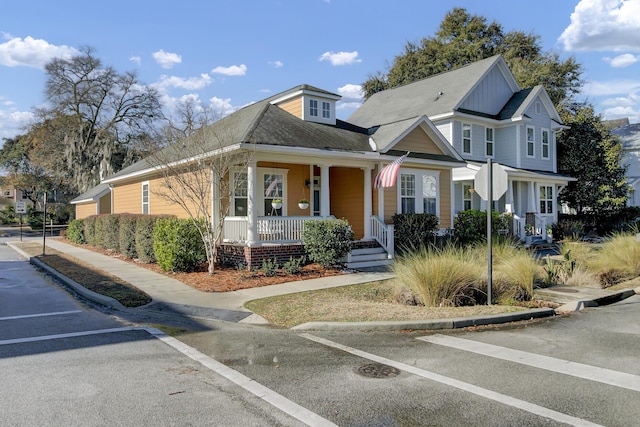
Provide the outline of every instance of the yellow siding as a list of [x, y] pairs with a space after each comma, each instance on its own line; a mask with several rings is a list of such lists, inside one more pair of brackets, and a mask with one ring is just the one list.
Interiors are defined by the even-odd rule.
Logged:
[[355, 239], [361, 239], [364, 235], [364, 196], [363, 192], [364, 184], [364, 177], [362, 169], [333, 167], [330, 170], [330, 177], [331, 191], [330, 206], [331, 214], [338, 218], [343, 218], [347, 220], [352, 227]]
[[116, 184], [112, 190], [113, 194], [113, 213], [131, 213], [138, 214], [142, 213], [142, 186], [141, 182], [136, 182], [134, 183], [120, 185]]
[[107, 194], [100, 198], [99, 203], [100, 214], [110, 214], [111, 212], [111, 195], [112, 194], [108, 193]]
[[301, 97], [285, 102], [281, 104], [278, 104], [279, 107], [293, 115], [301, 119], [303, 118], [302, 109], [302, 98]]
[[96, 205], [95, 201], [90, 203], [78, 204], [75, 205], [75, 219], [82, 219], [92, 215], [96, 215]]
[[428, 135], [419, 127], [418, 127], [412, 131], [393, 147], [395, 149], [405, 151], [410, 151], [415, 153], [436, 154], [443, 154], [442, 150], [438, 147]]

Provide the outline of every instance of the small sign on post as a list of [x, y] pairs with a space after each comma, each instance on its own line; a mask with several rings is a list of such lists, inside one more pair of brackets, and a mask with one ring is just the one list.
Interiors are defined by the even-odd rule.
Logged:
[[15, 204], [15, 212], [20, 215], [20, 241], [22, 241], [23, 231], [22, 233], [23, 218], [23, 214], [27, 214], [26, 203], [25, 201], [16, 201]]

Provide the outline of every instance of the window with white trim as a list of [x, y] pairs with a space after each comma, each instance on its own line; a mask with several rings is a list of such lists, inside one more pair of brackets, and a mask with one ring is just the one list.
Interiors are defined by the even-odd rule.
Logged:
[[494, 129], [489, 127], [485, 128], [486, 153], [486, 157], [490, 157], [490, 158], [494, 157]]
[[331, 105], [329, 102], [323, 101], [322, 104], [322, 117], [325, 118], [331, 118]]
[[541, 114], [541, 106], [540, 102], [535, 102], [535, 112], [537, 115]]
[[148, 214], [150, 213], [149, 206], [149, 182], [147, 181], [142, 183], [142, 214]]
[[398, 211], [402, 213], [428, 213], [438, 215], [439, 207], [438, 173], [432, 171], [408, 170], [400, 173]]
[[471, 125], [467, 123], [463, 123], [462, 126], [462, 149], [463, 153], [468, 154], [472, 153], [471, 152]]
[[[259, 168], [258, 178], [261, 183], [258, 191], [260, 192], [259, 196], [262, 200], [262, 204], [259, 208], [258, 215], [262, 215], [281, 216], [286, 215], [286, 201], [287, 187], [286, 182], [288, 169], [279, 169]], [[280, 200], [282, 204], [279, 208], [273, 205], [276, 200]]]
[[550, 135], [549, 130], [543, 129], [542, 132], [541, 144], [542, 154], [542, 158], [547, 159], [548, 159], [550, 154], [549, 147], [549, 141]]
[[318, 115], [318, 101], [313, 99], [309, 100], [309, 115], [312, 116], [317, 117]]
[[231, 206], [234, 216], [247, 216], [248, 200], [248, 186], [247, 171], [233, 171], [233, 180], [234, 186], [232, 189], [232, 206]]
[[472, 186], [464, 183], [463, 188], [463, 210], [471, 210], [472, 208]]
[[534, 157], [535, 155], [535, 139], [534, 128], [532, 127], [528, 127], [526, 128], [527, 148], [527, 156], [530, 157]]
[[540, 186], [540, 214], [553, 214], [553, 186]]

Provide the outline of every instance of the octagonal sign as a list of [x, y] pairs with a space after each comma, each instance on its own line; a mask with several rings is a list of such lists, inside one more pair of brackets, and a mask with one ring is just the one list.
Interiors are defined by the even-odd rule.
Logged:
[[[508, 175], [505, 169], [497, 163], [492, 163], [493, 180], [492, 193], [493, 201], [497, 201], [506, 193], [508, 184]], [[488, 185], [489, 165], [485, 163], [476, 174], [474, 182], [474, 190], [485, 202], [488, 198]]]

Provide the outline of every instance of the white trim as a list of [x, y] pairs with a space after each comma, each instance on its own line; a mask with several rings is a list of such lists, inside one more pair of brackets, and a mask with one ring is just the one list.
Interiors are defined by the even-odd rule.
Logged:
[[[495, 158], [495, 134], [496, 136], [495, 128], [487, 126], [484, 127], [485, 131], [485, 157], [488, 158]], [[492, 154], [488, 155], [487, 148], [487, 147], [490, 141], [492, 149]], [[492, 138], [492, 140], [487, 139], [487, 134], [488, 130], [491, 130]]]
[[[401, 175], [412, 175], [416, 177], [415, 188], [416, 193], [414, 197], [416, 200], [415, 213], [424, 213], [424, 208], [422, 200], [423, 191], [422, 190], [422, 176], [431, 176], [435, 178], [436, 182], [436, 211], [435, 215], [440, 219], [440, 201], [441, 197], [440, 184], [440, 171], [406, 168], [401, 168], [396, 179], [396, 187], [397, 203], [396, 208], [398, 213], [402, 213], [401, 179]], [[417, 203], [419, 198], [421, 203]]]
[[[473, 127], [471, 123], [465, 122], [461, 122], [461, 135], [460, 133], [461, 139], [461, 152], [464, 154], [472, 154], [473, 152], [473, 133], [472, 129]], [[465, 130], [465, 126], [468, 126], [469, 130], [469, 151], [465, 151], [465, 144], [464, 142], [466, 138], [464, 136]]]
[[[551, 134], [550, 130], [546, 128], [542, 128], [541, 131], [541, 158], [547, 160], [551, 159]], [[545, 131], [547, 134], [547, 156], [544, 156], [544, 149], [545, 145], [544, 141], [544, 137]]]
[[[150, 214], [150, 186], [149, 181], [144, 181], [142, 182], [141, 183], [141, 210], [142, 214]], [[147, 187], [147, 203], [146, 201], [147, 212], [145, 212], [145, 205], [144, 198], [145, 188], [144, 190], [145, 184]]]
[[[525, 154], [527, 158], [535, 158], [536, 146], [536, 142], [535, 127], [533, 126], [526, 126], [525, 131], [525, 139], [526, 141]], [[531, 141], [529, 140], [528, 136], [529, 134], [528, 130], [531, 129], [532, 131], [533, 140]], [[529, 145], [530, 141], [532, 143], [533, 150], [533, 154], [529, 154]]]

